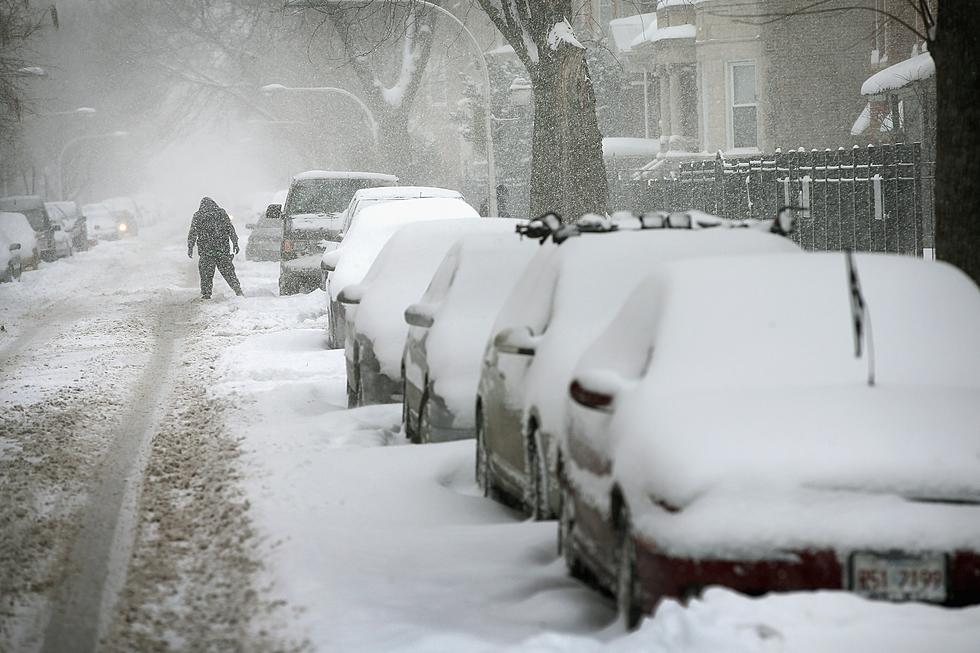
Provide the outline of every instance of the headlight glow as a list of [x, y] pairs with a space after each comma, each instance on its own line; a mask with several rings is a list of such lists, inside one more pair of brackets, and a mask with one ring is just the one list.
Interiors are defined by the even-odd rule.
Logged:
[[120, 223], [117, 228], [121, 232], [126, 232], [128, 228], [127, 224], [123, 223]]

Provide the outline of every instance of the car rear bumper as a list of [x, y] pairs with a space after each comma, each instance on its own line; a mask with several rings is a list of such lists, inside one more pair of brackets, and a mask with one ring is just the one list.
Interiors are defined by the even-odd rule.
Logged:
[[[822, 549], [787, 552], [774, 559], [752, 560], [705, 559], [684, 558], [665, 555], [649, 542], [638, 539], [636, 548], [637, 598], [641, 608], [651, 612], [661, 598], [684, 598], [700, 592], [702, 588], [712, 585], [724, 586], [748, 595], [757, 595], [774, 591], [853, 590], [851, 552]], [[947, 600], [940, 602], [948, 607], [980, 604], [980, 553], [969, 551], [956, 551], [946, 555]]]

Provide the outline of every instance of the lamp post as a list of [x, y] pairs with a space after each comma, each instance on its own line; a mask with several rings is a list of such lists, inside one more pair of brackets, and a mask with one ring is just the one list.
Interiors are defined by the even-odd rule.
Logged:
[[107, 133], [81, 136], [75, 138], [67, 142], [63, 147], [58, 158], [59, 188], [61, 199], [67, 199], [64, 163], [65, 156], [69, 149], [78, 144], [84, 142], [109, 138], [119, 138], [128, 136], [128, 132], [124, 131], [116, 131]]
[[280, 84], [269, 84], [264, 86], [260, 89], [264, 94], [269, 95], [276, 93], [286, 92], [311, 93], [332, 93], [341, 95], [354, 101], [361, 109], [367, 119], [375, 145], [379, 145], [379, 138], [377, 122], [373, 113], [367, 105], [356, 95], [344, 89], [333, 87], [291, 87]]
[[[403, 4], [419, 4], [435, 10], [448, 17], [458, 24], [474, 46], [479, 57], [480, 64], [484, 79], [484, 124], [487, 149], [488, 185], [488, 205], [490, 215], [496, 216], [498, 212], [496, 192], [496, 176], [492, 130], [492, 124], [491, 87], [488, 64], [482, 48], [474, 35], [459, 18], [446, 9], [427, 0], [390, 0]], [[324, 5], [343, 4], [346, 0], [287, 0], [285, 7], [302, 8], [313, 8]]]

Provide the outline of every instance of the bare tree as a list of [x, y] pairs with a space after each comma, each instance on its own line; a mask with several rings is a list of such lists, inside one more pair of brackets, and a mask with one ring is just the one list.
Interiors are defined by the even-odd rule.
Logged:
[[531, 185], [531, 214], [535, 215], [549, 211], [557, 211], [566, 216], [575, 217], [588, 212], [605, 212], [608, 198], [608, 187], [602, 155], [601, 136], [596, 115], [596, 99], [586, 60], [586, 49], [575, 37], [571, 25], [573, 18], [572, 0], [478, 0], [479, 4], [507, 40], [528, 71], [534, 94], [534, 124], [532, 144]]

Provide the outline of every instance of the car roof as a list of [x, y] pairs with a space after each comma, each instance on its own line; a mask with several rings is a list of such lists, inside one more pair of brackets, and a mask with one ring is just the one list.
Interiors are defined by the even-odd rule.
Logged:
[[25, 209], [40, 208], [45, 205], [41, 197], [36, 195], [18, 195], [12, 196], [0, 197], [0, 209], [9, 211], [19, 209]]
[[382, 181], [394, 183], [398, 181], [397, 177], [389, 174], [370, 172], [340, 171], [310, 170], [293, 176], [292, 181], [299, 181], [317, 179], [362, 179]]
[[464, 197], [459, 191], [436, 187], [414, 186], [390, 186], [388, 187], [376, 187], [360, 189], [353, 194], [355, 199], [405, 198], [432, 198], [441, 197], [460, 198]]

